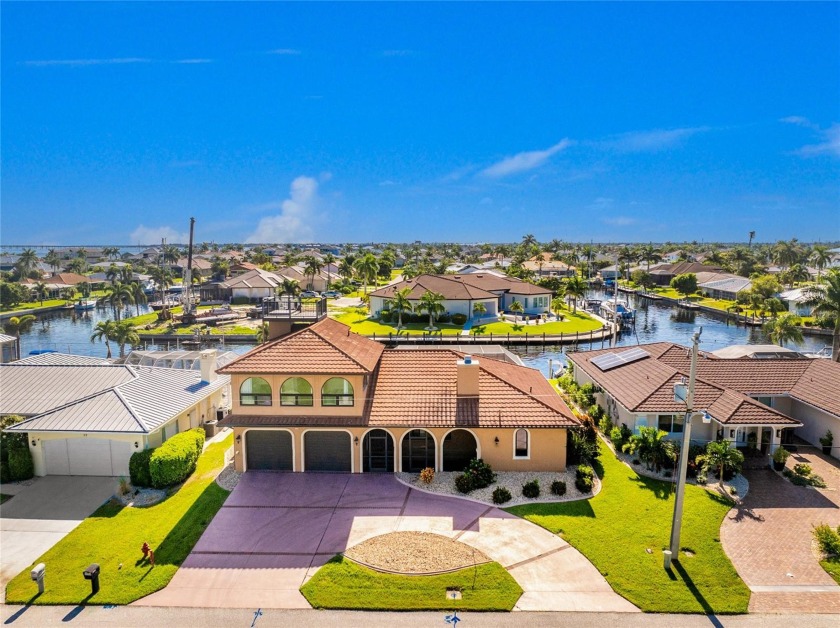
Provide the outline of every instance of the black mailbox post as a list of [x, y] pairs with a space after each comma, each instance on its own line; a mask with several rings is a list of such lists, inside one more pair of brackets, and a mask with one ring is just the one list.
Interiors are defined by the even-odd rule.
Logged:
[[84, 578], [91, 581], [92, 591], [92, 595], [97, 593], [100, 587], [99, 582], [100, 568], [100, 564], [94, 563], [84, 570], [83, 574]]

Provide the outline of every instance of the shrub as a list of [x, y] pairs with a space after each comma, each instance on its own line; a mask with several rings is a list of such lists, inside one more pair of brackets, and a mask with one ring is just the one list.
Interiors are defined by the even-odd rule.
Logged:
[[475, 488], [473, 484], [473, 478], [471, 474], [464, 473], [456, 477], [455, 482], [456, 489], [461, 493], [466, 494], [470, 492]]
[[567, 486], [565, 482], [560, 480], [556, 480], [552, 482], [550, 489], [552, 494], [559, 496], [566, 494]]
[[430, 467], [427, 467], [420, 471], [419, 477], [421, 482], [425, 484], [431, 484], [434, 479], [435, 473], [434, 469]]
[[811, 486], [818, 488], [826, 488], [827, 484], [822, 477], [816, 474], [812, 474], [812, 475], [808, 477], [809, 482]]
[[128, 479], [123, 476], [120, 476], [118, 482], [119, 480], [119, 491], [120, 495], [128, 495], [131, 491], [131, 486]]
[[539, 482], [536, 478], [522, 485], [522, 492], [523, 496], [533, 499], [539, 497], [540, 493], [540, 487]]
[[5, 461], [0, 461], [0, 485], [11, 481], [9, 467], [8, 462], [4, 460]]
[[588, 407], [595, 404], [595, 386], [591, 383], [586, 383], [580, 387], [578, 394], [578, 398], [582, 407]]
[[129, 472], [131, 483], [137, 487], [148, 487], [152, 486], [152, 480], [150, 472], [150, 458], [155, 449], [147, 449], [142, 451], [138, 451], [132, 454], [129, 461]]
[[594, 485], [594, 471], [590, 465], [581, 465], [577, 467], [576, 472], [575, 486], [580, 492], [585, 493], [591, 492]]
[[512, 496], [509, 490], [502, 486], [500, 486], [493, 490], [492, 499], [493, 503], [498, 504], [502, 504], [507, 502], [511, 500]]
[[835, 557], [840, 556], [840, 526], [836, 530], [824, 523], [814, 527], [813, 533], [819, 546], [821, 552], [828, 557]]
[[249, 297], [245, 296], [239, 296], [231, 298], [231, 305], [246, 305], [250, 303]]
[[379, 316], [381, 323], [389, 323], [392, 321], [393, 315], [390, 310], [381, 310]]
[[9, 476], [12, 481], [18, 481], [30, 479], [34, 476], [34, 465], [31, 454], [28, 446], [21, 447], [16, 446], [9, 448], [8, 455], [8, 460]]
[[492, 470], [491, 466], [480, 459], [472, 459], [465, 470], [465, 474], [470, 475], [472, 480], [473, 488], [478, 489], [484, 488], [496, 481], [496, 475]]
[[461, 313], [457, 313], [452, 315], [452, 323], [456, 325], [462, 326], [466, 323], [467, 319], [466, 315]]
[[452, 317], [448, 312], [443, 314], [441, 314], [438, 318], [437, 316], [436, 322], [439, 323], [447, 324], [451, 322], [452, 321]]
[[203, 448], [205, 434], [203, 429], [197, 428], [176, 435], [165, 442], [159, 447], [153, 450], [149, 463], [149, 469], [153, 487], [162, 488], [180, 483], [187, 479], [195, 469], [197, 460]]
[[781, 446], [774, 451], [773, 456], [773, 461], [781, 464], [785, 463], [787, 459], [791, 454]]
[[621, 450], [623, 443], [622, 432], [619, 427], [613, 427], [609, 433], [609, 437], [617, 451]]
[[810, 476], [812, 473], [812, 468], [809, 464], [799, 463], [794, 465], [793, 470], [794, 473], [799, 476], [806, 477]]

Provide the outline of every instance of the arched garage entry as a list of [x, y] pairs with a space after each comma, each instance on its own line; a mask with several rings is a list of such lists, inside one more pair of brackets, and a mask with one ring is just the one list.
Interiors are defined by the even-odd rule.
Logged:
[[444, 438], [442, 445], [442, 471], [464, 471], [471, 460], [478, 457], [478, 447], [476, 439], [472, 433], [463, 429], [457, 429], [448, 433]]
[[414, 429], [409, 432], [403, 437], [401, 451], [402, 455], [401, 459], [403, 472], [419, 472], [427, 467], [436, 468], [436, 449], [434, 439], [430, 433], [421, 429]]
[[245, 434], [246, 470], [260, 470], [293, 471], [293, 451], [291, 434], [284, 430], [248, 430]]
[[382, 429], [374, 429], [366, 433], [363, 440], [363, 472], [394, 472], [394, 440], [390, 433]]
[[304, 471], [345, 472], [349, 474], [352, 470], [352, 447], [350, 434], [343, 431], [320, 430], [316, 431], [307, 431], [304, 435]]

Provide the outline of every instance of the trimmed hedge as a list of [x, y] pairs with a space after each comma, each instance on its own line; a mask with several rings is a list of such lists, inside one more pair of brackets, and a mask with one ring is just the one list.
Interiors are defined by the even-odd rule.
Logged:
[[8, 460], [9, 476], [12, 481], [18, 481], [30, 479], [34, 476], [34, 465], [30, 450], [26, 447], [14, 447], [9, 449], [8, 454]]
[[148, 487], [152, 486], [152, 480], [150, 472], [150, 458], [155, 449], [148, 449], [136, 452], [132, 454], [129, 463], [129, 468], [130, 480], [133, 486], [138, 487]]
[[452, 322], [453, 324], [462, 326], [466, 323], [467, 319], [467, 315], [460, 313], [456, 313], [452, 315]]
[[175, 435], [154, 450], [150, 457], [149, 468], [153, 488], [162, 488], [181, 483], [189, 477], [195, 469], [198, 458], [202, 451], [205, 438], [205, 431], [201, 428], [197, 428]]

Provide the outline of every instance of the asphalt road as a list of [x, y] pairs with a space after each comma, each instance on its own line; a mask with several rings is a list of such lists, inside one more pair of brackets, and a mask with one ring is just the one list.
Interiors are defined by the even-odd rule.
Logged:
[[[440, 612], [422, 612], [412, 613], [378, 612], [265, 610], [257, 617], [254, 611], [231, 609], [204, 609], [92, 606], [88, 607], [50, 606], [37, 607], [1, 606], [3, 626], [26, 627], [63, 626], [113, 626], [122, 628], [160, 626], [223, 628], [250, 627], [317, 628], [392, 628], [438, 626], [452, 626], [451, 614]], [[807, 624], [808, 628], [837, 627], [838, 616], [814, 615], [801, 616], [787, 615], [746, 615], [713, 617], [698, 615], [654, 615], [595, 613], [458, 613], [457, 627], [462, 628], [484, 627], [488, 628], [573, 626], [579, 628], [658, 626], [670, 628], [744, 627], [781, 628]]]

